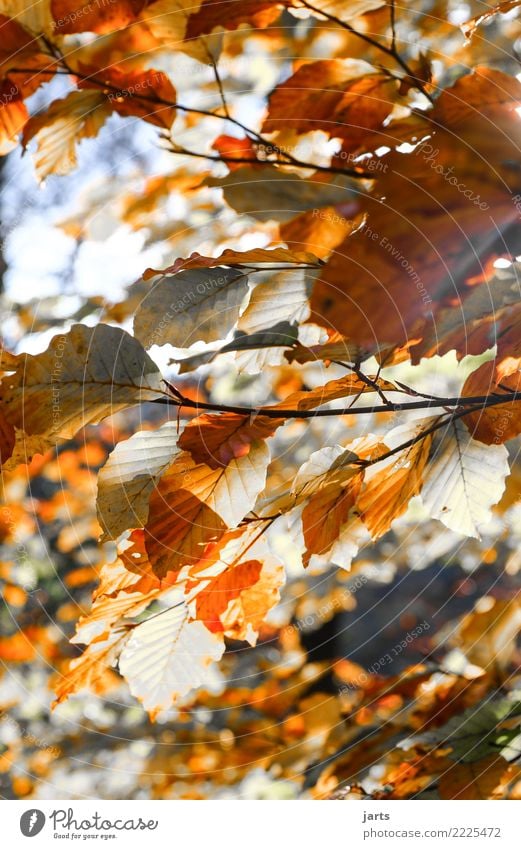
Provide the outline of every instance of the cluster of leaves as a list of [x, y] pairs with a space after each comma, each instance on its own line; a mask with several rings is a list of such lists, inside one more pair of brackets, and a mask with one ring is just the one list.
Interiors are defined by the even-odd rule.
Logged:
[[[328, 700], [306, 691], [324, 669], [306, 662], [299, 640], [276, 626], [286, 575], [358, 569], [368, 545], [374, 546], [414, 509], [456, 535], [480, 539], [504, 501], [510, 459], [504, 443], [521, 433], [521, 316], [517, 258], [520, 185], [517, 145], [521, 88], [508, 60], [519, 28], [512, 1], [455, 27], [453, 3], [443, 3], [415, 18], [380, 0], [193, 3], [111, 1], [78, 7], [76, 0], [50, 0], [22, 5], [0, 0], [1, 150], [32, 147], [38, 179], [68, 175], [76, 165], [80, 140], [97, 136], [108, 119], [134, 118], [158, 127], [162, 146], [184, 165], [147, 181], [138, 196], [117, 194], [123, 221], [169, 247], [164, 269], [147, 269], [119, 304], [95, 299], [82, 310], [86, 323], [71, 319], [39, 354], [1, 352], [0, 452], [9, 492], [67, 451], [68, 442], [108, 418], [141, 405], [144, 428], [120, 438], [97, 475], [96, 520], [87, 508], [79, 540], [101, 535], [102, 553], [90, 611], [80, 616], [72, 642], [86, 648], [61, 668], [55, 686], [57, 705], [86, 687], [102, 692], [119, 673], [153, 720], [194, 700], [216, 711], [216, 662], [232, 665], [226, 648], [278, 638], [289, 659], [282, 672], [260, 656], [272, 675], [256, 690], [235, 688], [226, 695], [230, 709], [262, 702], [252, 750], [227, 746], [208, 768], [237, 769], [257, 757], [270, 765], [290, 758], [289, 775], [321, 765], [310, 785], [320, 797], [382, 760], [378, 793], [399, 799], [432, 789], [449, 798], [507, 795], [516, 782], [519, 703], [514, 690], [500, 701], [496, 686], [504, 687], [521, 618], [515, 598], [502, 599], [461, 626], [460, 642], [467, 664], [462, 672], [423, 666], [388, 680], [345, 664], [336, 675], [347, 689]], [[281, 56], [302, 56], [266, 98], [253, 129], [247, 125], [233, 70], [254, 43]], [[211, 75], [204, 85], [218, 106], [183, 104], [175, 71], [180, 54]], [[189, 206], [191, 232], [158, 227], [161, 205], [177, 192]], [[3, 643], [4, 658], [28, 662], [23, 646], [40, 638], [19, 632]], [[429, 361], [451, 369], [441, 393], [421, 381]], [[256, 751], [258, 731], [283, 716], [266, 753]], [[62, 225], [80, 241], [88, 236], [84, 213]], [[17, 316], [33, 330], [48, 325], [27, 308]], [[197, 240], [198, 216], [209, 209], [212, 221], [202, 240]], [[499, 58], [479, 32], [496, 26]], [[235, 216], [231, 240], [215, 212]], [[172, 360], [160, 371], [158, 350], [166, 346]], [[246, 715], [237, 722], [237, 735], [250, 734]], [[412, 32], [422, 35], [422, 52], [414, 51]]]

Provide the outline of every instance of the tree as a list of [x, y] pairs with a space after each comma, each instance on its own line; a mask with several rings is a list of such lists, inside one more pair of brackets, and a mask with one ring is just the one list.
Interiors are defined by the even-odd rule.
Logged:
[[[356, 780], [362, 789], [372, 763], [382, 764], [377, 798], [474, 798], [519, 797], [519, 707], [511, 677], [521, 616], [515, 585], [478, 600], [447, 636], [432, 618], [406, 623], [406, 633], [367, 669], [332, 649], [328, 664], [305, 659], [305, 633], [355, 603], [352, 581], [388, 558], [390, 539], [397, 563], [408, 564], [424, 533], [443, 547], [463, 544], [472, 562], [506, 559], [517, 481], [515, 450], [521, 427], [519, 258], [520, 181], [518, 147], [521, 95], [514, 44], [519, 33], [518, 2], [502, 3], [460, 24], [459, 3], [399, 5], [375, 0], [347, 3], [324, 0], [156, 2], [121, 0], [79, 6], [75, 0], [16, 4], [0, 1], [0, 151], [31, 150], [37, 181], [71, 181], [85, 144], [110, 144], [123, 128], [153, 125], [161, 172], [142, 175], [137, 192], [116, 178], [99, 201], [164, 255], [162, 268], [139, 268], [120, 302], [85, 296], [65, 318], [50, 303], [44, 317], [12, 299], [17, 334], [56, 329], [45, 351], [14, 353], [8, 331], [2, 356], [0, 427], [7, 505], [16, 504], [24, 480], [34, 504], [5, 520], [7, 541], [16, 546], [20, 522], [60, 523], [56, 557], [71, 555], [80, 589], [96, 581], [90, 610], [80, 616], [72, 642], [84, 647], [78, 657], [29, 617], [0, 642], [5, 661], [31, 663], [42, 647], [58, 668], [53, 685], [58, 705], [85, 687], [103, 693], [124, 681], [152, 719], [202, 706], [216, 712], [258, 703], [254, 720], [238, 717], [235, 734], [251, 734], [254, 742], [212, 748], [207, 732], [189, 744], [207, 746], [209, 762], [241, 779], [253, 758], [293, 779], [303, 771], [319, 799]], [[278, 661], [250, 652], [264, 683], [219, 689], [216, 676], [242, 674], [235, 647], [277, 645]], [[80, 248], [100, 207], [90, 199], [61, 225]], [[24, 605], [28, 598], [16, 571], [5, 573], [7, 604]], [[413, 643], [431, 630], [424, 663], [399, 664]], [[77, 548], [99, 536], [94, 568], [83, 565]], [[30, 492], [39, 477], [60, 482], [60, 492]], [[97, 474], [96, 519], [92, 511], [92, 468]], [[260, 738], [276, 719], [268, 743]]]

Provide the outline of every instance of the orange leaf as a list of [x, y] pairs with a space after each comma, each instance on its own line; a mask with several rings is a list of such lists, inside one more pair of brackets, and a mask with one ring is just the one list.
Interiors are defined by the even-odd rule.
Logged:
[[[16, 88], [20, 96], [26, 97], [31, 94], [44, 82], [48, 81], [52, 76], [56, 61], [42, 53], [38, 49], [38, 42], [27, 30], [14, 20], [0, 14], [0, 29], [1, 33], [0, 48], [0, 81], [12, 83], [11, 88]], [[22, 72], [14, 70], [17, 68], [24, 68]]]
[[362, 520], [372, 534], [373, 539], [378, 538], [388, 530], [395, 519], [404, 513], [411, 498], [419, 493], [423, 479], [423, 473], [429, 454], [432, 438], [428, 436], [395, 456], [380, 469], [376, 465], [374, 474], [366, 474], [366, 480], [357, 504]]
[[8, 422], [1, 410], [0, 411], [0, 464], [2, 465], [12, 456], [15, 445], [16, 439], [15, 429], [13, 425]]
[[303, 531], [306, 550], [303, 558], [304, 564], [308, 565], [312, 554], [324, 555], [329, 551], [340, 535], [342, 527], [348, 519], [351, 510], [355, 503], [363, 481], [363, 473], [359, 473], [344, 487], [338, 486], [332, 491], [328, 489], [312, 497], [303, 509], [302, 516]]
[[181, 454], [163, 476], [151, 495], [149, 505], [149, 518], [145, 528], [145, 546], [155, 574], [162, 578], [169, 570], [178, 571], [183, 565], [194, 565], [203, 555], [207, 543], [217, 540], [223, 535], [227, 528], [236, 526], [253, 507], [258, 495], [264, 487], [269, 453], [264, 442], [258, 442], [247, 454], [231, 461], [228, 466], [214, 469], [203, 463], [196, 464], [187, 452]]
[[259, 415], [255, 417], [238, 415], [233, 413], [224, 413], [217, 415], [203, 414], [187, 424], [178, 442], [179, 446], [188, 451], [197, 463], [206, 463], [212, 470], [228, 465], [230, 461], [248, 454], [254, 441], [272, 436], [276, 429], [284, 423], [285, 419], [272, 419]]
[[[245, 163], [241, 160], [256, 160], [257, 158], [255, 149], [250, 139], [246, 137], [242, 138], [238, 138], [226, 135], [221, 135], [214, 140], [212, 146], [225, 160], [236, 159], [240, 160], [239, 165], [234, 165], [233, 162], [227, 161], [227, 165], [230, 171], [239, 167]], [[257, 166], [262, 168], [262, 165]]]

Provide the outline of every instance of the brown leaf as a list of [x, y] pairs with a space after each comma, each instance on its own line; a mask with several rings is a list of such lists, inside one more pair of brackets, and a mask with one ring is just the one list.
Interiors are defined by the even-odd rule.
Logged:
[[110, 109], [125, 117], [138, 117], [160, 128], [169, 129], [175, 117], [176, 91], [167, 75], [162, 71], [151, 69], [127, 72], [120, 67], [114, 65], [107, 68], [99, 68], [80, 65], [79, 69], [83, 76], [79, 83], [79, 89], [95, 89], [103, 93]]
[[[44, 82], [48, 81], [52, 76], [56, 61], [38, 50], [38, 41], [22, 26], [17, 21], [0, 14], [0, 28], [2, 35], [0, 47], [0, 81], [6, 81], [12, 84], [23, 98], [29, 96]], [[16, 71], [21, 67], [24, 71]]]
[[253, 507], [258, 496], [264, 487], [269, 453], [264, 442], [257, 442], [251, 449], [248, 454], [233, 460], [224, 468], [212, 469], [204, 464], [196, 464], [188, 453], [181, 454], [162, 478], [150, 497], [148, 522], [145, 528], [145, 543], [149, 558], [156, 575], [162, 577], [170, 570], [177, 571], [185, 565], [194, 565], [202, 556], [207, 543], [219, 539], [227, 528], [235, 527]]
[[0, 465], [3, 465], [12, 456], [16, 440], [15, 430], [13, 426], [5, 417], [1, 409], [0, 410]]
[[207, 587], [197, 594], [196, 603], [197, 619], [203, 622], [209, 630], [217, 632], [224, 631], [221, 617], [228, 606], [229, 602], [241, 595], [243, 591], [252, 587], [259, 579], [263, 564], [257, 560], [249, 560], [226, 570], [209, 583]]
[[22, 131], [29, 117], [26, 107], [15, 83], [7, 79], [0, 81], [0, 155], [4, 155], [14, 148], [17, 143], [17, 137]]
[[84, 425], [98, 421], [117, 410], [136, 403], [140, 399], [157, 397], [161, 392], [161, 379], [157, 367], [144, 351], [138, 341], [120, 329], [100, 324], [93, 328], [77, 323], [65, 334], [55, 336], [45, 352], [35, 355], [23, 354], [19, 356], [16, 372], [3, 378], [0, 387], [4, 414], [9, 422], [27, 433], [52, 437], [71, 437]]
[[[256, 151], [250, 138], [246, 137], [241, 138], [225, 135], [221, 135], [216, 138], [212, 144], [212, 148], [216, 150], [226, 161], [227, 166], [231, 171], [245, 163], [234, 164], [228, 160], [234, 159], [243, 160], [245, 159], [253, 161], [257, 159]], [[260, 163], [258, 167], [263, 167]]]
[[318, 261], [316, 256], [310, 253], [302, 251], [294, 251], [279, 247], [281, 248], [265, 249], [258, 248], [243, 252], [227, 249], [217, 257], [205, 257], [196, 252], [186, 259], [178, 258], [173, 265], [163, 269], [146, 269], [142, 277], [147, 280], [155, 276], [165, 274], [174, 274], [182, 270], [202, 268], [212, 268], [220, 266], [234, 267], [243, 265], [252, 266], [267, 264], [309, 264], [316, 265]]
[[324, 555], [329, 551], [340, 535], [342, 527], [348, 519], [351, 511], [355, 504], [363, 482], [363, 473], [359, 472], [345, 487], [338, 486], [332, 491], [328, 489], [310, 498], [302, 513], [302, 520], [304, 539], [306, 550], [303, 557], [304, 565], [308, 565], [312, 554]]
[[343, 150], [354, 151], [360, 147], [366, 132], [380, 127], [392, 110], [397, 94], [397, 83], [381, 73], [371, 73], [362, 75], [359, 63], [349, 60], [334, 59], [318, 61], [303, 65], [294, 75], [276, 88], [269, 101], [268, 115], [263, 124], [263, 132], [272, 133], [286, 126], [298, 133], [322, 130], [331, 136], [343, 139]]
[[404, 513], [411, 498], [419, 493], [423, 480], [423, 473], [429, 454], [432, 438], [428, 436], [390, 459], [383, 468], [376, 465], [371, 475], [366, 474], [366, 479], [360, 496], [357, 502], [357, 507], [360, 512], [362, 520], [372, 534], [374, 540], [387, 531], [394, 520]]
[[212, 0], [203, 0], [198, 11], [189, 16], [186, 31], [185, 39], [189, 40], [210, 33], [215, 29], [236, 30], [241, 24], [245, 23], [260, 29], [267, 27], [280, 16], [283, 7], [289, 4], [290, 0], [280, 0], [276, 2], [272, 0], [224, 0], [224, 2], [216, 3]]
[[442, 773], [439, 782], [439, 791], [442, 799], [465, 800], [485, 800], [494, 798], [494, 792], [501, 784], [501, 780], [508, 768], [508, 764], [502, 757], [495, 755], [479, 761], [468, 763], [454, 763]]
[[[505, 184], [508, 180], [508, 163], [516, 160], [513, 142], [519, 118], [515, 110], [521, 102], [521, 83], [497, 72], [488, 72], [478, 69], [443, 92], [432, 113], [437, 132], [426, 119], [424, 134], [432, 136], [407, 155], [395, 150], [381, 159], [387, 170], [380, 172], [374, 193], [360, 199], [357, 212], [367, 215], [366, 223], [344, 241], [332, 255], [315, 286], [311, 300], [312, 320], [322, 326], [336, 330], [361, 345], [374, 345], [376, 335], [379, 344], [407, 344], [414, 336], [419, 323], [432, 315], [445, 298], [457, 299], [469, 279], [482, 273], [484, 263], [499, 250], [504, 250], [501, 234], [515, 225], [517, 212]], [[491, 214], [495, 222], [494, 232], [490, 228]], [[454, 145], [455, 132], [461, 143]]]

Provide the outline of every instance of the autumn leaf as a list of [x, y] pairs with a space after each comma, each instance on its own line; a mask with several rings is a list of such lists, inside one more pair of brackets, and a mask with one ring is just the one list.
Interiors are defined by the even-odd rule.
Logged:
[[400, 427], [389, 432], [384, 439], [391, 450], [395, 442], [399, 444], [418, 437], [417, 442], [385, 461], [379, 462], [365, 473], [364, 484], [357, 502], [357, 507], [364, 523], [370, 531], [374, 540], [387, 531], [395, 519], [404, 513], [412, 497], [420, 492], [422, 485], [432, 440], [428, 434], [421, 438], [427, 427], [424, 423], [411, 430]]
[[341, 535], [343, 526], [348, 520], [355, 504], [363, 481], [363, 472], [358, 472], [345, 486], [337, 485], [333, 487], [327, 487], [309, 499], [302, 512], [303, 535], [306, 548], [303, 558], [304, 565], [308, 565], [312, 554], [326, 555]]
[[62, 35], [87, 32], [94, 32], [102, 34], [121, 29], [137, 19], [140, 13], [147, 4], [147, 0], [111, 0], [111, 2], [95, 4], [78, 7], [76, 0], [51, 0], [51, 9], [54, 20], [56, 32]]
[[425, 470], [422, 500], [429, 514], [453, 530], [469, 536], [479, 537], [479, 528], [491, 519], [490, 508], [499, 501], [504, 490], [506, 477], [509, 472], [506, 449], [501, 445], [486, 447], [471, 437], [460, 419], [448, 424], [433, 440], [431, 456]]
[[[56, 65], [55, 61], [41, 50], [39, 44], [20, 22], [0, 13], [0, 26], [2, 34], [0, 49], [0, 82], [10, 84], [10, 90], [15, 89], [20, 96], [26, 97], [34, 93], [41, 84], [48, 81], [53, 74]], [[13, 11], [19, 16], [19, 5]], [[2, 12], [7, 11], [2, 7]]]
[[100, 471], [98, 478], [97, 516], [104, 533], [102, 540], [114, 539], [126, 529], [145, 525], [148, 518], [148, 503], [151, 492], [163, 473], [170, 465], [177, 450], [177, 435], [175, 425], [167, 423], [156, 431], [144, 431], [134, 434], [130, 439], [119, 442]]
[[342, 150], [355, 151], [360, 147], [367, 132], [380, 127], [393, 109], [396, 98], [396, 82], [384, 75], [376, 73], [369, 65], [351, 60], [336, 59], [313, 62], [301, 66], [293, 76], [277, 87], [270, 99], [268, 115], [263, 125], [263, 131], [270, 133], [287, 126], [299, 133], [322, 130], [331, 136], [343, 139]]
[[484, 23], [488, 23], [492, 17], [498, 14], [505, 14], [519, 7], [521, 4], [518, 0], [505, 0], [505, 2], [501, 2], [482, 13], [461, 24], [461, 28], [466, 38], [471, 39], [479, 26]]
[[217, 257], [206, 257], [196, 253], [187, 258], [180, 258], [172, 265], [162, 270], [148, 269], [143, 273], [143, 279], [147, 280], [157, 275], [176, 274], [178, 271], [203, 268], [213, 268], [219, 266], [254, 266], [268, 264], [318, 264], [317, 257], [312, 253], [305, 251], [295, 251], [280, 247], [267, 249], [254, 249], [242, 252], [229, 249], [225, 250]]
[[0, 464], [3, 466], [6, 461], [11, 457], [15, 446], [16, 438], [15, 430], [12, 424], [9, 423], [0, 409]]
[[249, 560], [223, 572], [209, 583], [207, 587], [197, 594], [196, 601], [197, 619], [203, 622], [211, 632], [223, 632], [224, 628], [221, 621], [221, 617], [231, 601], [258, 582], [262, 568], [262, 562], [255, 560]]
[[[377, 326], [379, 344], [406, 345], [446, 298], [459, 296], [470, 277], [482, 274], [483, 265], [495, 255], [498, 232], [507, 232], [513, 225], [516, 212], [499, 172], [488, 169], [485, 163], [499, 159], [507, 163], [513, 155], [512, 142], [515, 110], [520, 103], [521, 85], [498, 73], [479, 70], [457, 82], [451, 89], [444, 89], [431, 118], [437, 122], [436, 137], [430, 137], [431, 126], [426, 122], [424, 133], [430, 139], [419, 142], [408, 157], [396, 149], [384, 155], [375, 192], [359, 200], [354, 213], [367, 215], [366, 222], [334, 251], [315, 286], [311, 301], [312, 319], [322, 326], [334, 329], [361, 345], [373, 345]], [[500, 151], [485, 129], [491, 121], [503, 130]], [[465, 143], [454, 160], [452, 141], [455, 131]], [[393, 214], [389, 215], [385, 198], [393, 197]], [[469, 148], [479, 151], [479, 157], [466, 155]], [[497, 224], [494, 233], [490, 229], [490, 214]], [[504, 251], [504, 240], [499, 239], [500, 248]]]
[[283, 8], [288, 3], [283, 0], [279, 3], [272, 0], [229, 0], [217, 6], [212, 0], [203, 0], [198, 11], [190, 15], [187, 25], [185, 38], [188, 40], [210, 33], [216, 29], [234, 30], [244, 23], [260, 29], [267, 27], [278, 18]]
[[188, 454], [181, 454], [163, 476], [151, 495], [149, 505], [149, 519], [145, 528], [146, 548], [155, 573], [161, 578], [170, 570], [178, 570], [184, 565], [194, 564], [202, 557], [204, 546], [209, 542], [222, 536], [226, 528], [235, 527], [254, 506], [257, 498], [264, 487], [269, 456], [268, 448], [264, 442], [256, 442], [247, 454], [231, 461], [226, 467], [211, 468], [203, 463], [195, 463]]
[[80, 64], [79, 69], [82, 74], [79, 84], [80, 88], [101, 90], [112, 110], [124, 117], [138, 117], [162, 129], [169, 129], [175, 117], [176, 91], [169, 78], [164, 72], [153, 69], [142, 70], [129, 72], [115, 65], [101, 69]]
[[258, 283], [251, 294], [246, 308], [242, 314], [238, 323], [239, 330], [250, 334], [265, 330], [274, 324], [275, 320], [298, 324], [304, 321], [309, 315], [308, 297], [310, 284], [303, 270], [297, 270], [280, 272], [272, 277], [269, 281]]
[[296, 174], [281, 171], [271, 165], [267, 165], [260, 171], [253, 166], [245, 166], [235, 169], [225, 177], [213, 177], [205, 179], [206, 185], [223, 189], [223, 195], [226, 203], [239, 213], [247, 214], [260, 221], [269, 221], [273, 219], [284, 222], [294, 217], [296, 213], [319, 207], [332, 206], [347, 202], [356, 195], [348, 177], [340, 177], [329, 183], [300, 178]]
[[209, 58], [207, 45], [203, 39], [193, 37], [189, 40], [185, 40], [188, 24], [191, 16], [197, 14], [201, 4], [201, 0], [155, 0], [144, 9], [141, 17], [155, 38], [164, 49], [168, 49], [175, 52], [180, 51], [203, 63], [208, 62]]
[[224, 650], [224, 643], [221, 636], [209, 632], [201, 621], [190, 621], [187, 607], [181, 600], [135, 627], [122, 651], [119, 661], [120, 672], [127, 681], [132, 694], [142, 702], [144, 708], [153, 716], [170, 706], [195, 688], [211, 683], [211, 663], [220, 659]]
[[[229, 170], [231, 171], [241, 166], [247, 160], [253, 161], [257, 159], [257, 154], [252, 142], [248, 137], [240, 138], [223, 134], [217, 137], [212, 144], [212, 148], [217, 151], [226, 163]], [[238, 160], [237, 164], [234, 164], [233, 160]], [[260, 163], [258, 168], [262, 167]]]
[[67, 671], [58, 674], [55, 686], [55, 700], [52, 707], [55, 707], [72, 695], [86, 688], [96, 691], [115, 662], [123, 644], [128, 638], [128, 632], [121, 633], [115, 632], [104, 639], [98, 640], [89, 645], [80, 657], [69, 661]]
[[0, 83], [0, 155], [4, 155], [9, 152], [17, 145], [18, 137], [29, 118], [27, 109], [19, 93], [16, 85], [8, 80], [2, 80]]

